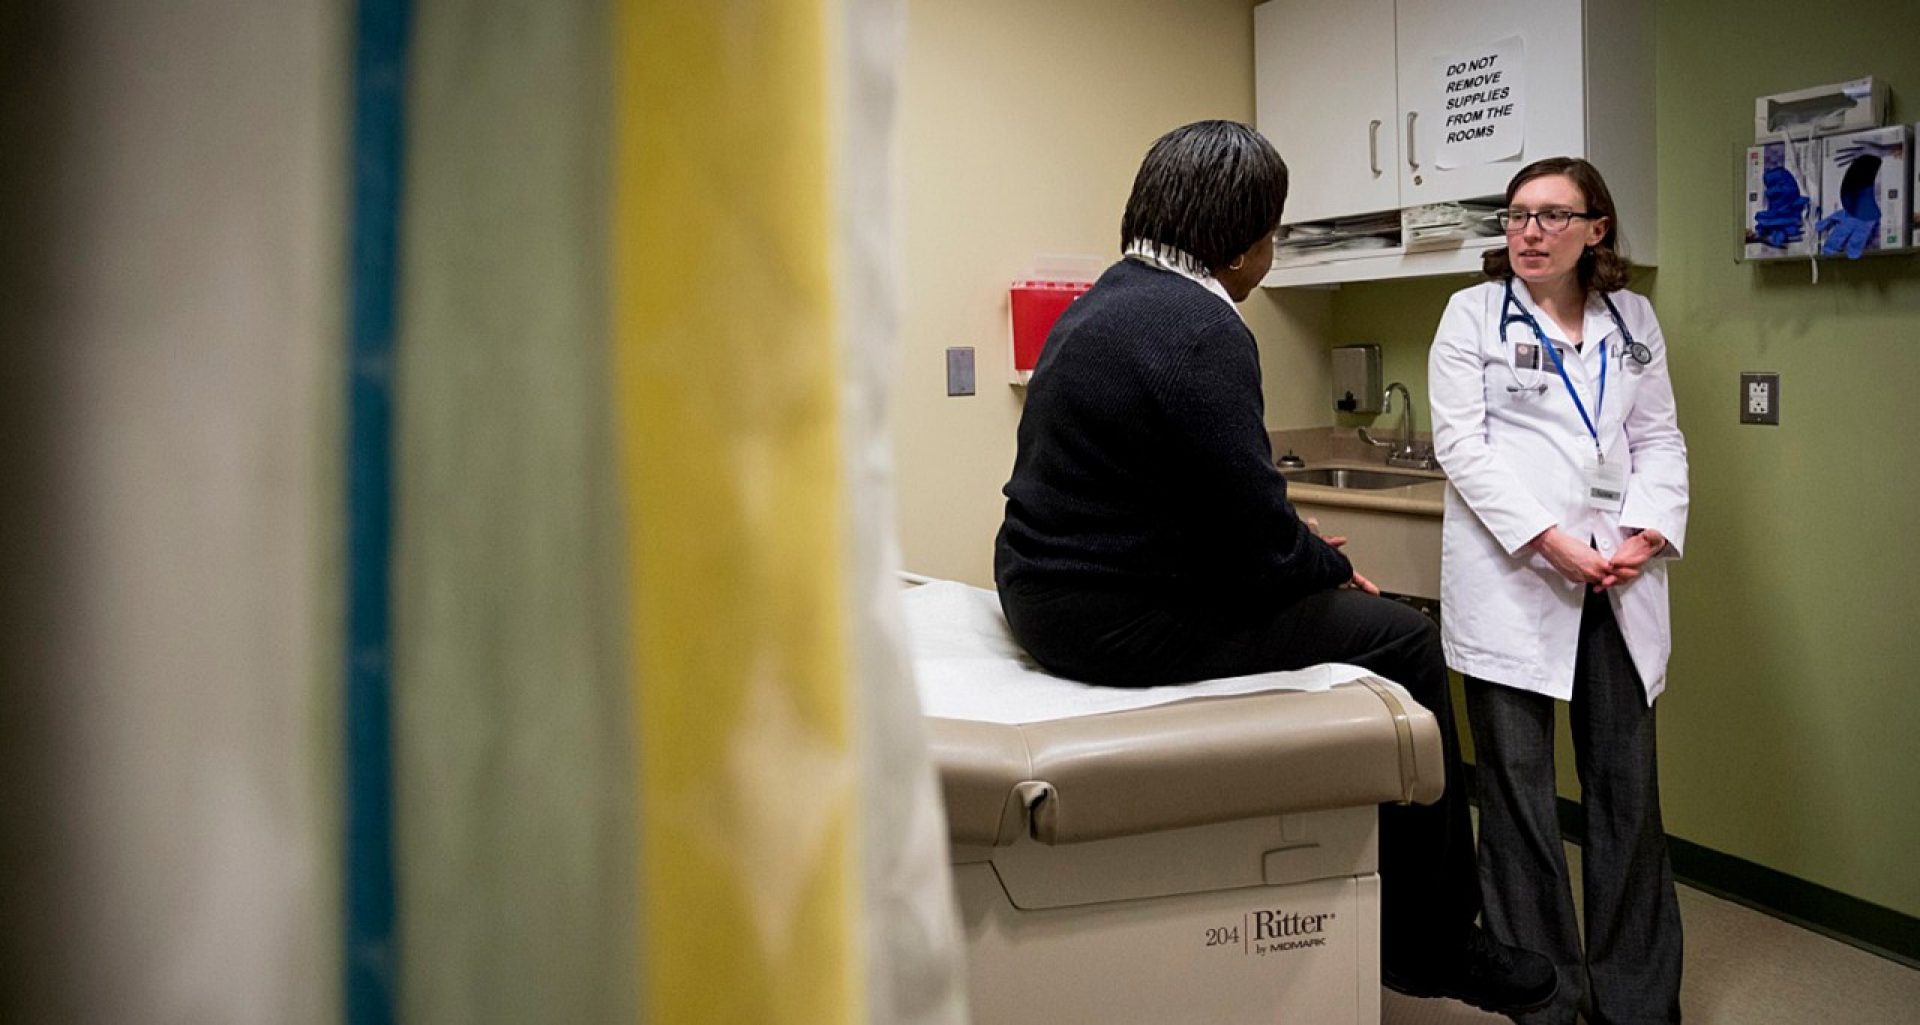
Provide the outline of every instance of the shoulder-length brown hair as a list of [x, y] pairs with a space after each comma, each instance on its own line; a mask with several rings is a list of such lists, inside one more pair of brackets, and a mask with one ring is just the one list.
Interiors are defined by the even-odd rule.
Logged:
[[[1625, 287], [1628, 282], [1628, 263], [1624, 255], [1624, 245], [1614, 201], [1598, 169], [1582, 158], [1554, 157], [1540, 160], [1523, 167], [1507, 185], [1506, 202], [1510, 205], [1516, 192], [1529, 181], [1546, 176], [1563, 175], [1570, 179], [1584, 195], [1588, 213], [1606, 216], [1608, 230], [1602, 239], [1583, 253], [1577, 265], [1577, 278], [1584, 292], [1611, 292]], [[1509, 280], [1514, 276], [1507, 248], [1489, 249], [1483, 256], [1483, 273], [1493, 280]]]

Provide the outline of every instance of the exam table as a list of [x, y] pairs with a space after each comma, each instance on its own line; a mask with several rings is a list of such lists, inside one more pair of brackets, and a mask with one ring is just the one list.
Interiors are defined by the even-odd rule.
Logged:
[[1432, 802], [1442, 790], [1440, 737], [1433, 717], [1396, 686], [1356, 667], [1336, 665], [1147, 690], [1097, 688], [1049, 677], [1011, 640], [993, 592], [935, 580], [904, 593], [915, 670], [948, 818], [952, 870], [967, 941], [970, 1000], [976, 1025], [1131, 1025], [1286, 1023], [1378, 1025], [1380, 1015], [1376, 804], [1387, 801]]

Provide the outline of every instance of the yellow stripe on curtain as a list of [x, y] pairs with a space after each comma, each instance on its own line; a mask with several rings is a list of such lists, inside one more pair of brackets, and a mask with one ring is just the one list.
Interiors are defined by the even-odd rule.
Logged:
[[839, 451], [828, 96], [828, 7], [825, 0], [750, 0], [723, 4], [619, 0], [616, 13], [615, 361], [631, 536], [635, 719], [639, 758], [643, 1004], [646, 1022], [829, 1025], [861, 1021], [853, 804], [855, 753], [843, 602], [841, 455]]

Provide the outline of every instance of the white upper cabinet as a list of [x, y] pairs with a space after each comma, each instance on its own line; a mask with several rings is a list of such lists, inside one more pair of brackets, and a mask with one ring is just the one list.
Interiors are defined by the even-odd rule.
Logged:
[[[1290, 167], [1286, 223], [1323, 220], [1358, 212], [1400, 207], [1399, 155], [1394, 37], [1395, 0], [1273, 0], [1255, 9], [1256, 103], [1259, 130], [1274, 144]], [[1353, 37], [1388, 41], [1386, 46], [1357, 47], [1329, 43]]]
[[[1400, 206], [1501, 195], [1514, 172], [1532, 160], [1550, 156], [1589, 156], [1586, 146], [1582, 43], [1582, 0], [1399, 0], [1395, 38], [1401, 140], [1400, 175]], [[1473, 161], [1473, 147], [1503, 133], [1515, 144], [1505, 160]]]
[[[1258, 125], [1290, 165], [1290, 194], [1283, 221], [1288, 225], [1390, 211], [1419, 204], [1500, 197], [1513, 174], [1530, 161], [1552, 156], [1585, 156], [1602, 170], [1615, 197], [1632, 260], [1653, 264], [1654, 183], [1653, 12], [1647, 0], [1271, 0], [1255, 9], [1256, 97]], [[1344, 272], [1324, 272], [1305, 279], [1321, 282], [1447, 272], [1479, 265], [1473, 253], [1407, 254], [1394, 250]]]

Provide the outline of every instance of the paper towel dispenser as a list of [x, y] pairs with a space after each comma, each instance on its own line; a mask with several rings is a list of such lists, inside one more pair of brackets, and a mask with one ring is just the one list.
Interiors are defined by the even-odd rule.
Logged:
[[1335, 411], [1343, 413], [1374, 414], [1381, 412], [1383, 389], [1381, 350], [1377, 343], [1336, 347], [1332, 349], [1332, 398]]

